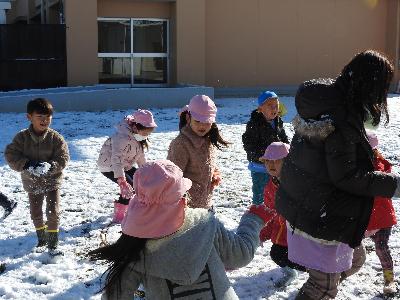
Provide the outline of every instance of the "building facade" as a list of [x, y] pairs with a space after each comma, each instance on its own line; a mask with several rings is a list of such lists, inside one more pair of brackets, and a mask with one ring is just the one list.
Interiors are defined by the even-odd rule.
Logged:
[[217, 89], [253, 88], [261, 87], [294, 88], [302, 81], [316, 77], [335, 77], [355, 53], [368, 49], [375, 49], [385, 52], [394, 62], [396, 69], [394, 84], [399, 81], [400, 0], [175, 0], [17, 0], [11, 2], [11, 9], [7, 11], [7, 22], [43, 22], [52, 23], [65, 22], [67, 29], [67, 58], [68, 86], [76, 86], [101, 84], [124, 86], [173, 86], [179, 84], [191, 84], [212, 86]]

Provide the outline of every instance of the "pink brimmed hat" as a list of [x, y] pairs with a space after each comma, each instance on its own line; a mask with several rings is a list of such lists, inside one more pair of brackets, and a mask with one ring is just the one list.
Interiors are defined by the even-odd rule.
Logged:
[[154, 120], [153, 115], [150, 111], [146, 110], [139, 109], [132, 114], [133, 115], [129, 115], [125, 118], [131, 126], [133, 122], [134, 123], [138, 123], [145, 127], [153, 128], [157, 127], [157, 125]]
[[183, 196], [190, 188], [192, 184], [191, 180], [184, 178], [181, 169], [172, 162], [168, 160], [158, 160], [146, 163], [137, 170], [134, 175], [133, 184], [136, 194], [130, 201], [126, 215], [122, 223], [122, 232], [128, 235], [141, 238], [160, 238], [171, 234], [177, 231], [182, 225], [184, 221], [186, 201]]
[[189, 111], [192, 117], [196, 120], [203, 123], [214, 123], [216, 118], [217, 109], [215, 104], [211, 98], [205, 95], [194, 95], [196, 96], [192, 97], [187, 107], [184, 107], [184, 111], [185, 110]]
[[282, 142], [272, 142], [267, 148], [263, 156], [259, 158], [260, 161], [271, 160], [277, 160], [285, 158], [288, 154], [290, 149], [290, 145]]
[[379, 143], [377, 135], [373, 132], [369, 130], [366, 131], [366, 132], [369, 142], [369, 143], [372, 148], [373, 149], [377, 148], [377, 147]]

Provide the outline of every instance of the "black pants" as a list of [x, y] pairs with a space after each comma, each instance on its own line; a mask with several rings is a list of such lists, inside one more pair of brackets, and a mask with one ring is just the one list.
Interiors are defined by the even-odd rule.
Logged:
[[[126, 171], [124, 171], [126, 180], [131, 186], [133, 183], [133, 176], [137, 169], [138, 168], [132, 167], [130, 170]], [[110, 171], [112, 172], [102, 172], [103, 175], [114, 182], [117, 183], [117, 178], [114, 178], [114, 172]], [[124, 199], [120, 193], [118, 201], [117, 202], [125, 205], [129, 204], [129, 199]]]
[[293, 269], [295, 269], [301, 271], [306, 271], [305, 267], [302, 266], [292, 262], [288, 259], [288, 248], [277, 244], [273, 244], [271, 248], [270, 255], [272, 259], [275, 263], [281, 267], [285, 267], [287, 266]]
[[12, 203], [8, 198], [7, 196], [0, 192], [0, 206], [4, 208], [5, 209], [6, 209], [11, 207], [11, 203]]

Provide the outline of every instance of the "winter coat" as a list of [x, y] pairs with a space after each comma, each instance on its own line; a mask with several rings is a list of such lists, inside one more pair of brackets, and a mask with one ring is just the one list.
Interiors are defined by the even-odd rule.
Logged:
[[212, 205], [211, 199], [213, 188], [211, 183], [213, 173], [216, 168], [215, 164], [215, 160], [216, 153], [215, 148], [207, 137], [202, 137], [195, 134], [192, 130], [190, 126], [186, 125], [181, 130], [179, 134], [170, 144], [167, 158], [180, 167], [183, 172], [184, 177], [189, 178], [192, 182], [192, 186], [189, 192], [191, 199], [188, 204], [190, 207], [197, 208], [210, 208]]
[[246, 126], [246, 131], [242, 136], [242, 140], [244, 148], [246, 152], [248, 161], [258, 163], [260, 163], [259, 159], [264, 153], [267, 147], [273, 142], [282, 141], [280, 142], [289, 143], [288, 138], [283, 127], [283, 123], [282, 119], [278, 116], [273, 120], [275, 127], [274, 129], [269, 122], [265, 119], [264, 115], [256, 110], [254, 110], [251, 114], [250, 120], [248, 122]]
[[109, 294], [104, 293], [102, 299], [123, 300], [129, 300], [133, 299], [134, 292], [142, 282], [146, 293], [146, 299], [188, 299], [214, 299], [229, 300], [238, 298], [226, 274], [226, 269], [233, 269], [245, 266], [252, 260], [259, 243], [259, 232], [264, 223], [258, 216], [248, 213], [243, 216], [236, 231], [228, 231], [220, 221], [210, 212], [204, 209], [195, 209], [187, 208], [185, 212], [185, 221], [180, 230], [169, 236], [159, 239], [148, 240], [143, 254], [138, 262], [130, 263], [121, 274], [121, 290], [117, 298], [117, 283], [108, 289]]
[[[397, 223], [395, 212], [392, 204], [392, 200], [390, 198], [380, 197], [379, 196], [374, 198], [374, 203], [367, 230], [368, 231], [391, 227]], [[384, 172], [391, 173], [391, 164], [385, 159], [380, 155], [375, 158], [374, 164], [375, 170]]]
[[[21, 173], [21, 177], [24, 188], [26, 192], [34, 194], [41, 194], [56, 190], [60, 188], [62, 181], [62, 172], [69, 160], [69, 153], [67, 144], [62, 136], [55, 130], [48, 128], [45, 133], [39, 136], [34, 132], [32, 125], [29, 128], [21, 131], [15, 136], [11, 144], [7, 145], [5, 151], [5, 158], [11, 169]], [[35, 176], [28, 171], [23, 169], [25, 165], [28, 161], [40, 161], [50, 163], [51, 167], [47, 173], [41, 176]]]
[[134, 133], [124, 119], [123, 121], [116, 126], [116, 132], [103, 143], [97, 162], [100, 172], [114, 172], [114, 178], [124, 177], [124, 171], [130, 170], [135, 162], [139, 167], [146, 162], [143, 147], [133, 136]]
[[267, 208], [266, 213], [266, 220], [265, 218], [266, 226], [260, 231], [260, 239], [262, 242], [270, 239], [273, 244], [277, 244], [281, 246], [287, 247], [287, 235], [286, 220], [282, 216], [278, 214], [275, 208], [275, 195], [279, 185], [278, 179], [274, 178], [270, 178], [264, 190], [264, 203]]
[[393, 197], [397, 184], [396, 178], [390, 174], [375, 172], [373, 166], [373, 153], [368, 141], [361, 116], [354, 109], [351, 105], [346, 103], [346, 83], [339, 77], [336, 81], [323, 79], [307, 81], [300, 86], [295, 98], [296, 107], [299, 115], [293, 121], [295, 132], [292, 142], [289, 155], [285, 158], [281, 173], [281, 182], [275, 201], [277, 211], [294, 227], [316, 238], [345, 243], [354, 248], [360, 244], [368, 223], [373, 204], [373, 200], [375, 196]]

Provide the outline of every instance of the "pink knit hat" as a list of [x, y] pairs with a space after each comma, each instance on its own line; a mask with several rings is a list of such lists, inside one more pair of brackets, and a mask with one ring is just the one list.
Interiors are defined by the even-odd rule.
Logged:
[[282, 142], [273, 142], [266, 149], [264, 154], [259, 160], [263, 162], [266, 160], [277, 160], [285, 158], [288, 154], [290, 149], [290, 145]]
[[371, 145], [372, 149], [373, 149], [377, 148], [378, 144], [379, 144], [377, 135], [373, 132], [369, 130], [366, 130], [367, 138], [368, 136], [369, 144]]
[[183, 196], [190, 188], [192, 184], [191, 180], [183, 177], [183, 171], [172, 162], [168, 160], [158, 160], [146, 163], [137, 170], [134, 175], [133, 184], [136, 194], [130, 201], [126, 215], [122, 223], [122, 232], [128, 235], [141, 238], [160, 238], [171, 234], [177, 231], [182, 225], [184, 221], [186, 201]]
[[154, 120], [153, 116], [151, 112], [147, 110], [138, 109], [138, 110], [133, 113], [132, 115], [128, 115], [125, 120], [127, 120], [129, 125], [132, 125], [132, 123], [138, 123], [145, 127], [153, 128], [157, 127], [157, 125]]
[[203, 123], [214, 123], [216, 117], [217, 109], [215, 104], [211, 98], [205, 95], [196, 95], [190, 99], [189, 105], [185, 106], [181, 111], [189, 111], [192, 117], [196, 120]]

